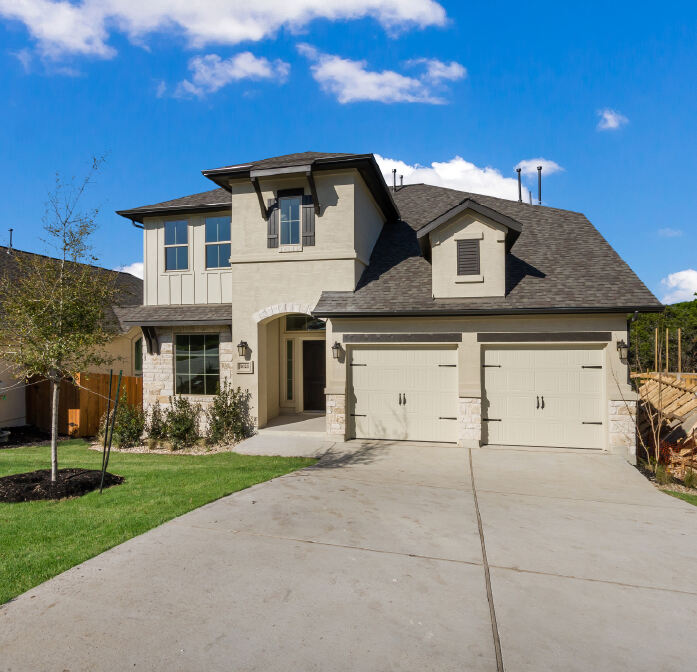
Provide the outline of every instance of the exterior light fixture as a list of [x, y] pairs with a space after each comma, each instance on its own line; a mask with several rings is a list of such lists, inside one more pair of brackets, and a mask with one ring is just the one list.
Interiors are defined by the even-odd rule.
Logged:
[[241, 340], [239, 344], [237, 346], [238, 353], [240, 357], [244, 357], [246, 354], [248, 347], [247, 341]]
[[624, 340], [619, 340], [617, 343], [617, 348], [620, 358], [623, 363], [627, 363], [629, 351], [629, 347]]
[[335, 341], [334, 345], [331, 347], [332, 353], [334, 359], [339, 359], [342, 349], [341, 344], [337, 341]]

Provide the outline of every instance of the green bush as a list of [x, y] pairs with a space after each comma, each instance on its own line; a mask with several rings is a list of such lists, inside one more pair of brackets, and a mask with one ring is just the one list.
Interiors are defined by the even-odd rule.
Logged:
[[187, 397], [181, 396], [170, 397], [170, 404], [165, 413], [166, 437], [171, 443], [174, 450], [192, 446], [199, 439], [199, 422], [201, 411], [200, 405], [191, 402]]
[[225, 380], [223, 386], [214, 397], [212, 405], [207, 413], [208, 421], [208, 437], [213, 444], [228, 444], [235, 443], [251, 435], [253, 431], [253, 424], [251, 420], [249, 409], [251, 396], [249, 391], [242, 391], [239, 387], [235, 389]]
[[[116, 414], [113, 435], [112, 444], [119, 448], [129, 448], [141, 444], [141, 438], [145, 430], [145, 415], [141, 408], [127, 403], [125, 394], [123, 394], [120, 399]], [[100, 421], [99, 437], [102, 442], [105, 430], [106, 413]]]
[[697, 487], [697, 473], [692, 469], [686, 468], [683, 480], [684, 487], [693, 488]]
[[166, 419], [158, 400], [151, 408], [149, 419], [147, 425], [147, 435], [149, 439], [153, 439], [156, 442], [165, 439], [167, 434]]
[[661, 485], [669, 485], [672, 481], [672, 477], [667, 467], [663, 463], [658, 463], [655, 467], [655, 478], [657, 483]]

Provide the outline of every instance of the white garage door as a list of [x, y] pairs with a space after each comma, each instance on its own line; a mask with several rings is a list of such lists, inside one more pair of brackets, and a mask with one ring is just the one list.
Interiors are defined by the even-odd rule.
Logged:
[[591, 448], [603, 448], [605, 431], [603, 350], [599, 348], [577, 347], [513, 347], [509, 348], [488, 348], [484, 350], [484, 390], [482, 410], [483, 422], [483, 438], [489, 444]]
[[453, 347], [448, 348], [405, 346], [356, 346], [349, 349], [350, 380], [349, 409], [353, 437], [360, 438], [452, 442], [457, 441], [457, 350]]

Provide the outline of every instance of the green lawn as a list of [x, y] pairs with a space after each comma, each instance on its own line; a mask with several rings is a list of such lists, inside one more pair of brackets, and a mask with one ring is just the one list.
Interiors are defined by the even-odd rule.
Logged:
[[663, 490], [668, 494], [685, 501], [693, 505], [697, 506], [697, 495], [684, 493], [673, 491], [667, 490]]
[[[108, 471], [126, 477], [124, 484], [105, 489], [101, 497], [97, 491], [74, 499], [17, 503], [0, 503], [0, 604], [79, 563], [177, 516], [223, 496], [314, 463], [314, 459], [249, 456], [227, 453], [197, 456], [112, 453]], [[48, 445], [0, 450], [0, 476], [50, 467], [50, 450]], [[101, 453], [87, 449], [87, 444], [80, 439], [59, 443], [59, 468], [76, 467], [100, 469]]]

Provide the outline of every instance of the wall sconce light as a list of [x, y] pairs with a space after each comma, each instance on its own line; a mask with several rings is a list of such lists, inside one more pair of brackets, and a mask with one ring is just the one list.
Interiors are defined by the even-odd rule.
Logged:
[[342, 347], [338, 341], [335, 341], [334, 345], [331, 347], [332, 353], [334, 359], [339, 359], [340, 355], [342, 351]]
[[238, 353], [240, 357], [244, 357], [246, 354], [248, 349], [248, 345], [246, 341], [242, 340], [241, 340], [239, 344], [237, 346]]
[[623, 363], [627, 363], [629, 352], [629, 347], [624, 340], [619, 340], [617, 343], [617, 348], [620, 358]]

